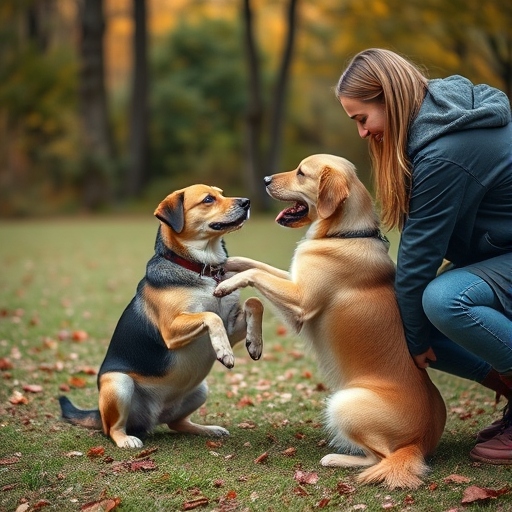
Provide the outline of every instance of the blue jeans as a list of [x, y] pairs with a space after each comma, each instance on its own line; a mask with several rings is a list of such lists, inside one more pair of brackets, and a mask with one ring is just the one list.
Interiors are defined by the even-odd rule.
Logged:
[[508, 374], [512, 372], [512, 321], [505, 316], [502, 306], [491, 287], [481, 278], [461, 268], [445, 272], [433, 280], [426, 289], [423, 296], [423, 308], [428, 318], [435, 328], [432, 333], [431, 345], [438, 360], [429, 366], [455, 375], [480, 382], [486, 377], [492, 367], [500, 373]]

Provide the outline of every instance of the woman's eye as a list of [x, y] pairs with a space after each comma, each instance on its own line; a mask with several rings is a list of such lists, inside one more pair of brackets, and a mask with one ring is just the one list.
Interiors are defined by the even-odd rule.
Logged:
[[205, 197], [202, 202], [208, 204], [212, 203], [216, 200], [215, 199], [213, 196], [209, 195]]

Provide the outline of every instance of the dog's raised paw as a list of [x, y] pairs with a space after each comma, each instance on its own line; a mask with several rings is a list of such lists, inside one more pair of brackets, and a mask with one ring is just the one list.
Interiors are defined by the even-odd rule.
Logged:
[[261, 358], [263, 347], [263, 340], [260, 338], [252, 338], [246, 337], [246, 347], [248, 352], [250, 356], [253, 360], [258, 360]]
[[235, 359], [234, 355], [231, 353], [232, 354], [227, 354], [220, 356], [217, 357], [218, 361], [222, 364], [227, 368], [230, 369], [234, 367]]

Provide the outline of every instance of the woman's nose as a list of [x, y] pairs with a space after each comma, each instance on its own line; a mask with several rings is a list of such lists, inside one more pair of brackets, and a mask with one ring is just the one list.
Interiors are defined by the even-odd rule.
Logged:
[[365, 128], [362, 126], [358, 126], [358, 132], [360, 137], [364, 139], [365, 138], [369, 135], [369, 131]]

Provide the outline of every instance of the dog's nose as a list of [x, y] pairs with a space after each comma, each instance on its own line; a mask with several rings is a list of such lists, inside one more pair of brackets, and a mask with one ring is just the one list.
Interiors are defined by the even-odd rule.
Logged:
[[250, 207], [250, 200], [247, 198], [239, 198], [238, 201], [239, 206], [246, 210], [248, 210]]
[[264, 179], [265, 186], [271, 185], [270, 184], [272, 180], [272, 176], [265, 176]]

